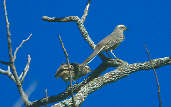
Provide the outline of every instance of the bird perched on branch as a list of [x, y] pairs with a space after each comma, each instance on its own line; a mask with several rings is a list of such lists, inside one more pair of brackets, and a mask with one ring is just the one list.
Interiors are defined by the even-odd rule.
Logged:
[[117, 58], [112, 51], [113, 50], [117, 48], [124, 39], [124, 35], [123, 32], [128, 29], [126, 27], [125, 25], [117, 25], [112, 33], [99, 42], [96, 46], [93, 53], [81, 64], [86, 65], [93, 59], [93, 58], [101, 52], [106, 51], [106, 52], [110, 51], [115, 58]]
[[64, 63], [65, 64], [61, 64], [61, 65], [57, 70], [55, 74], [56, 79], [59, 77], [61, 77], [65, 82], [70, 81], [70, 76], [71, 78], [70, 73], [71, 71], [72, 76], [72, 80], [76, 80], [89, 73], [90, 72], [91, 72], [90, 68], [87, 66], [83, 66], [77, 63], [71, 63], [69, 68], [68, 64]]

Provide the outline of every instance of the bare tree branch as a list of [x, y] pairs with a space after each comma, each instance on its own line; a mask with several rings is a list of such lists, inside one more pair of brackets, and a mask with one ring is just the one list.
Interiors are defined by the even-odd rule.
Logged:
[[21, 84], [22, 84], [27, 74], [27, 73], [29, 70], [31, 59], [30, 55], [28, 55], [28, 59], [26, 60], [28, 60], [23, 72], [21, 74], [21, 78], [20, 76], [21, 80], [20, 78]]
[[89, 81], [93, 80], [93, 79], [98, 77], [99, 75], [110, 67], [117, 67], [123, 64], [124, 63], [128, 63], [123, 61], [122, 61], [119, 59], [110, 59], [112, 60], [108, 60], [100, 64], [92, 73], [92, 74], [89, 75], [88, 78], [84, 79], [81, 83], [74, 87], [74, 89], [77, 88], [76, 90], [79, 90], [80, 88], [81, 87], [88, 83]]
[[[96, 46], [90, 37], [85, 27], [81, 21], [81, 19], [77, 16], [71, 16], [62, 18], [58, 18], [54, 17], [43, 16], [42, 18], [44, 21], [53, 22], [70, 22], [75, 21], [76, 22], [79, 29], [84, 39], [87, 41], [91, 48], [95, 49]], [[101, 52], [99, 55], [102, 60], [106, 60], [107, 59]]]
[[0, 63], [6, 65], [10, 65], [10, 62], [7, 62], [0, 60]]
[[71, 68], [69, 60], [69, 56], [64, 46], [64, 43], [63, 43], [61, 38], [60, 35], [58, 37], [62, 46], [66, 59], [69, 69], [70, 79], [71, 95], [72, 97], [72, 107], [75, 107], [75, 102], [73, 93], [72, 84], [73, 79], [71, 71]]
[[19, 77], [19, 79], [20, 81], [23, 76], [23, 73], [22, 71]]
[[16, 69], [13, 62], [14, 62], [12, 52], [11, 39], [11, 33], [10, 32], [8, 19], [6, 7], [6, 0], [4, 0], [4, 5], [5, 17], [6, 23], [7, 33], [8, 45], [9, 55], [11, 63], [10, 66], [12, 70], [14, 77], [16, 81], [16, 83], [19, 83], [19, 78], [17, 81], [18, 76], [16, 70]]
[[6, 75], [12, 80], [15, 82], [16, 82], [14, 77], [12, 73], [11, 74], [10, 69], [8, 65], [8, 70], [7, 71], [0, 69], [0, 74]]
[[[47, 87], [45, 90], [45, 96], [47, 99]], [[45, 104], [45, 107], [47, 107], [47, 104]]]
[[88, 2], [84, 11], [84, 13], [82, 17], [81, 18], [82, 23], [84, 23], [85, 20], [88, 14], [88, 10], [90, 5], [91, 0], [88, 0]]
[[[50, 22], [74, 22], [72, 21], [76, 22], [79, 29], [84, 39], [85, 39], [92, 49], [95, 49], [96, 45], [95, 44], [90, 37], [83, 23], [84, 23], [85, 20], [88, 14], [88, 9], [90, 5], [91, 0], [88, 0], [87, 6], [86, 7], [84, 11], [84, 13], [81, 19], [77, 16], [71, 16], [60, 18], [52, 17], [44, 16], [43, 15], [42, 20]], [[101, 53], [100, 52], [99, 56], [102, 60], [106, 60], [107, 58]]]
[[81, 20], [78, 16], [71, 16], [62, 18], [58, 18], [54, 17], [43, 16], [42, 18], [44, 21], [53, 22], [70, 22], [75, 21], [76, 22], [81, 33], [83, 37], [93, 49], [94, 49], [96, 45], [94, 43], [90, 37], [88, 33]]
[[23, 40], [19, 46], [18, 46], [14, 52], [14, 62], [16, 58], [16, 55], [18, 51], [26, 41], [28, 41], [32, 35], [31, 33], [30, 35], [27, 39]]
[[[131, 74], [135, 72], [138, 72], [142, 70], [148, 70], [152, 69], [152, 66], [150, 62], [148, 60], [147, 62], [141, 63], [136, 63], [132, 64], [124, 63], [121, 65], [115, 70], [107, 73], [100, 77], [95, 78], [91, 81], [88, 81], [86, 85], [86, 82], [85, 85], [81, 86], [82, 87], [76, 87], [73, 89], [74, 93], [77, 93], [75, 97], [74, 97], [76, 102], [76, 106], [81, 104], [81, 101], [79, 104], [78, 101], [80, 93], [82, 93], [84, 98], [85, 98], [91, 93], [97, 90], [106, 84], [108, 84], [112, 82], [117, 82], [115, 81], [122, 79], [120, 78], [126, 77]], [[67, 90], [57, 95], [48, 97], [48, 98], [42, 98], [42, 99], [35, 101], [32, 102], [33, 106], [40, 106], [45, 104], [46, 103], [48, 104], [61, 101], [64, 100], [70, 96], [72, 96], [71, 95], [70, 91]], [[152, 62], [154, 66], [154, 68], [158, 68], [164, 66], [171, 65], [171, 57], [163, 57], [165, 58], [160, 58], [152, 60]], [[110, 62], [112, 63], [107, 65], [110, 65], [107, 67], [117, 66], [112, 64], [114, 63]], [[65, 102], [60, 102], [61, 105], [63, 103], [64, 106]], [[84, 93], [81, 92], [85, 91], [84, 92]], [[72, 99], [68, 100], [71, 101], [71, 100]], [[47, 99], [48, 99], [48, 103], [47, 100]], [[79, 84], [77, 85], [79, 86]], [[80, 99], [82, 99], [81, 97]], [[98, 85], [95, 85], [96, 84]], [[87, 90], [84, 90], [85, 89]]]
[[[28, 96], [32, 96], [31, 95], [35, 90], [37, 86], [38, 82], [37, 84], [37, 81], [35, 81], [25, 90], [27, 91], [25, 91]], [[23, 107], [22, 104], [23, 106], [23, 101], [20, 97], [18, 100], [16, 100], [15, 104], [11, 107]], [[25, 105], [27, 106], [25, 107], [31, 107], [29, 106]]]
[[151, 64], [152, 68], [154, 72], [155, 78], [157, 82], [158, 90], [158, 95], [159, 103], [159, 107], [162, 107], [162, 102], [160, 92], [160, 87], [157, 75], [156, 71], [153, 64], [151, 60], [151, 57], [149, 52], [145, 44], [144, 47], [146, 51], [148, 58]]
[[17, 87], [19, 90], [19, 92], [25, 104], [26, 105], [30, 105], [30, 100], [29, 102], [28, 97], [23, 90], [22, 86], [17, 73], [16, 68], [14, 64], [14, 58], [12, 54], [12, 48], [11, 39], [11, 35], [10, 31], [8, 18], [7, 13], [6, 4], [6, 0], [4, 0], [4, 7], [5, 15], [6, 25], [7, 33], [8, 47], [10, 61], [11, 63], [10, 62], [10, 67], [11, 69], [16, 82]]
[[[85, 100], [88, 95], [94, 92], [105, 85], [111, 83], [111, 82], [115, 82], [120, 79], [126, 77], [135, 72], [138, 72], [142, 70], [146, 70], [153, 69], [151, 62], [147, 61], [149, 62], [139, 63], [130, 64], [126, 63], [123, 63], [123, 65], [119, 66], [116, 70], [108, 72], [109, 73], [104, 74], [104, 75], [94, 79], [82, 87], [80, 89], [76, 95], [74, 97], [76, 102], [76, 106], [78, 106]], [[165, 65], [171, 65], [171, 57], [166, 57], [164, 58], [160, 58], [152, 60], [152, 61], [154, 68], [158, 68]], [[69, 99], [67, 99], [59, 103], [58, 103], [51, 107], [55, 107], [70, 106], [71, 104], [71, 98]]]

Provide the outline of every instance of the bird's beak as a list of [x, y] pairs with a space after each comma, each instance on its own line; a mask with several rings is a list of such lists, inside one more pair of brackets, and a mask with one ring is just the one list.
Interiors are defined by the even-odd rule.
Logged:
[[123, 30], [127, 31], [129, 30], [125, 27], [125, 29]]

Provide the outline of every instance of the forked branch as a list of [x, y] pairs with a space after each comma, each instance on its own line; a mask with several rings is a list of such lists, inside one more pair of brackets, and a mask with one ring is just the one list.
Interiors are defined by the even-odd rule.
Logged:
[[28, 97], [25, 93], [22, 87], [22, 85], [20, 81], [17, 73], [16, 68], [14, 64], [14, 60], [15, 60], [12, 53], [12, 45], [11, 40], [10, 25], [8, 19], [6, 5], [6, 0], [4, 0], [3, 7], [4, 5], [5, 19], [6, 23], [7, 35], [8, 45], [8, 49], [9, 53], [8, 51], [9, 54], [10, 64], [9, 66], [13, 75], [12, 77], [11, 75], [8, 71], [8, 74], [7, 74], [9, 78], [13, 80], [14, 78], [15, 80], [15, 82], [21, 96], [26, 106], [29, 105], [30, 105], [30, 100], [29, 102]]

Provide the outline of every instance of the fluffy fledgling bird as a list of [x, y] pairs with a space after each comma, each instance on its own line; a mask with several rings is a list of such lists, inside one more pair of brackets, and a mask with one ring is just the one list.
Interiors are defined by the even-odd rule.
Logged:
[[93, 59], [93, 58], [101, 52], [106, 51], [106, 52], [111, 51], [111, 52], [115, 58], [117, 58], [112, 51], [113, 50], [117, 48], [124, 39], [125, 38], [123, 32], [128, 29], [126, 27], [125, 25], [117, 25], [112, 33], [99, 42], [96, 46], [93, 53], [81, 64], [86, 65]]
[[55, 74], [56, 79], [59, 77], [61, 77], [65, 82], [70, 81], [70, 71], [72, 75], [72, 80], [76, 80], [89, 73], [90, 72], [91, 72], [90, 68], [87, 66], [83, 66], [77, 63], [71, 63], [70, 65], [70, 69], [68, 65], [69, 64], [63, 63], [65, 64], [61, 64], [61, 65], [57, 70]]

